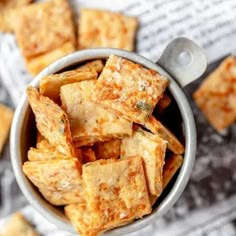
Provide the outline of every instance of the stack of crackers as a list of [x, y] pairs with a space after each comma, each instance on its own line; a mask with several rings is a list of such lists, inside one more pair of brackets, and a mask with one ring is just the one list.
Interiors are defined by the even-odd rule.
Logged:
[[155, 106], [163, 112], [172, 100], [164, 93], [168, 85], [167, 79], [156, 72], [145, 68], [126, 59], [112, 55], [106, 61], [98, 60], [89, 62], [72, 70], [47, 76], [41, 79], [39, 89], [28, 87], [27, 92], [29, 102], [35, 116], [38, 133], [36, 147], [31, 147], [28, 153], [28, 159], [23, 166], [24, 173], [37, 188], [47, 201], [56, 206], [65, 206], [65, 213], [76, 229], [82, 235], [99, 235], [100, 233], [119, 226], [128, 224], [135, 220], [151, 213], [154, 204], [181, 165], [183, 160], [184, 147], [178, 140], [173, 133], [152, 115]]
[[229, 56], [224, 60], [218, 68], [207, 77], [198, 89], [193, 96], [197, 104], [204, 114], [210, 123], [218, 132], [222, 132], [236, 121], [236, 60], [234, 56]]
[[134, 49], [136, 30], [137, 32], [137, 18], [130, 17], [117, 13], [92, 9], [81, 9], [79, 22], [78, 33], [75, 26], [76, 22], [73, 21], [72, 10], [66, 0], [52, 0], [45, 2], [33, 3], [29, 0], [11, 0], [0, 2], [0, 31], [7, 32], [13, 32], [16, 36], [17, 41], [24, 57], [27, 68], [32, 75], [35, 75], [50, 64], [58, 59], [79, 49], [102, 47], [120, 48], [132, 51]]

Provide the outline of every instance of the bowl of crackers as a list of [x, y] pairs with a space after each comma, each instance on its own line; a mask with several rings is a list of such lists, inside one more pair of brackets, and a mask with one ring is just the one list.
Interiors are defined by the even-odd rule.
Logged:
[[[13, 168], [19, 185], [23, 193], [36, 210], [52, 223], [66, 231], [83, 235], [99, 235], [104, 232], [108, 235], [122, 235], [136, 231], [152, 223], [165, 214], [178, 199], [187, 184], [194, 162], [196, 147], [196, 136], [195, 125], [190, 106], [181, 87], [202, 74], [205, 68], [203, 52], [195, 43], [185, 38], [177, 38], [169, 44], [156, 64], [151, 61], [135, 53], [119, 49], [101, 48], [82, 50], [71, 54], [53, 63], [36, 76], [27, 88], [16, 110], [11, 131], [11, 155]], [[190, 62], [183, 64], [179, 55], [187, 51], [191, 57]]]

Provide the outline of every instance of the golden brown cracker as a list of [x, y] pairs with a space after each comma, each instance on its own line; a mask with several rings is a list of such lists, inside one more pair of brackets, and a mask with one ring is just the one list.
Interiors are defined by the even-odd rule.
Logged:
[[27, 220], [21, 213], [17, 212], [18, 213], [14, 213], [7, 221], [5, 226], [3, 230], [3, 236], [39, 236], [39, 234]]
[[97, 103], [101, 104], [105, 107], [114, 111], [118, 114], [132, 121], [140, 124], [144, 124], [152, 113], [153, 110], [156, 104], [163, 95], [163, 93], [168, 83], [167, 79], [152, 70], [147, 69], [126, 59], [117, 56], [111, 55], [107, 61], [105, 66], [97, 81], [95, 89], [92, 95], [92, 100]]
[[73, 42], [66, 42], [66, 43], [55, 49], [53, 49], [53, 50], [40, 55], [28, 58], [25, 58], [25, 60], [26, 66], [29, 72], [34, 76], [36, 75], [52, 63], [57, 60], [75, 51], [76, 49]]
[[164, 93], [163, 97], [160, 99], [156, 107], [157, 109], [158, 114], [160, 114], [164, 113], [164, 112], [171, 103], [171, 99], [168, 95]]
[[70, 120], [72, 135], [76, 146], [82, 146], [93, 143], [130, 135], [132, 134], [132, 123], [118, 116], [111, 112], [106, 110], [97, 104], [90, 101], [90, 97], [91, 93], [94, 89], [96, 80], [90, 80], [88, 81], [84, 81], [77, 83], [69, 84], [61, 87], [61, 98], [63, 107], [67, 113]]
[[4, 145], [9, 135], [9, 133], [13, 116], [13, 110], [5, 105], [1, 104], [0, 105], [0, 139], [0, 153], [2, 152]]
[[80, 13], [79, 26], [79, 33], [78, 40], [79, 48], [81, 49], [99, 47], [107, 47], [125, 49], [130, 51], [134, 50], [135, 39], [138, 23], [136, 18], [132, 17], [125, 16], [119, 13], [98, 10], [92, 9], [81, 9]]
[[37, 3], [27, 6], [16, 14], [16, 19], [14, 25], [14, 32], [16, 35], [17, 40], [23, 54], [27, 58], [35, 57], [42, 54], [47, 53], [55, 49], [60, 47], [67, 42], [74, 42], [75, 38], [74, 26], [73, 24], [71, 10], [67, 1], [68, 0], [51, 0], [53, 1], [41, 2]]
[[93, 222], [92, 227], [107, 230], [126, 223], [133, 219], [142, 217], [151, 212], [151, 208], [145, 177], [142, 158], [137, 156], [131, 158], [115, 160], [116, 159], [100, 160], [83, 165], [83, 178], [86, 188], [86, 201], [93, 218]]
[[229, 56], [224, 60], [218, 68], [209, 75], [195, 92], [193, 96], [196, 103], [206, 117], [210, 123], [218, 132], [222, 131], [229, 126], [235, 122], [236, 116], [236, 64], [236, 60], [233, 56]]
[[152, 116], [151, 116], [144, 126], [154, 134], [156, 134], [160, 136], [163, 139], [167, 141], [167, 148], [171, 150], [173, 153], [178, 154], [183, 154], [185, 149], [184, 147], [172, 132], [166, 128], [163, 124]]
[[163, 186], [163, 168], [165, 161], [166, 142], [157, 135], [154, 135], [143, 130], [140, 128], [133, 132], [133, 136], [122, 139], [121, 148], [121, 158], [128, 158], [133, 156], [137, 156], [137, 155], [142, 157], [144, 162], [144, 168], [146, 176], [147, 184], [149, 191], [151, 195], [159, 196], [161, 194]]
[[85, 80], [92, 80], [97, 79], [97, 72], [93, 69], [88, 69], [84, 70], [86, 69], [79, 70], [81, 69], [67, 71], [62, 73], [49, 75], [44, 77], [41, 79], [39, 89], [40, 87], [40, 93], [48, 97], [54, 101], [58, 101], [58, 100], [60, 96], [60, 90], [61, 86]]
[[30, 86], [26, 90], [29, 102], [35, 116], [37, 129], [52, 145], [56, 147], [58, 151], [66, 155], [70, 156], [74, 156], [75, 152], [74, 148], [71, 134], [69, 121], [67, 115], [58, 105], [48, 98], [40, 94], [37, 89]]
[[78, 68], [79, 70], [83, 70], [94, 69], [97, 73], [101, 73], [104, 67], [104, 65], [102, 61], [103, 60], [95, 60], [88, 62]]
[[98, 159], [109, 159], [111, 158], [118, 159], [120, 155], [120, 153], [121, 139], [115, 139], [111, 140], [102, 142], [99, 142], [95, 144], [95, 152]]
[[47, 200], [54, 205], [63, 205], [72, 203], [83, 202], [84, 200], [83, 186], [81, 174], [81, 167], [80, 162], [75, 158], [67, 157], [64, 159], [58, 159], [42, 161], [28, 161], [24, 163], [23, 167], [23, 171], [30, 180], [39, 190], [45, 198]]

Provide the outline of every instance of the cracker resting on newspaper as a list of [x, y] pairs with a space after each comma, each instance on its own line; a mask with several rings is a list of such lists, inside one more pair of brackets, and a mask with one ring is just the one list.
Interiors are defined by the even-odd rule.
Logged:
[[128, 158], [134, 156], [140, 156], [143, 158], [145, 174], [146, 174], [147, 184], [150, 194], [158, 196], [161, 194], [163, 186], [163, 168], [165, 161], [166, 142], [157, 135], [147, 132], [140, 128], [133, 132], [133, 136], [122, 139], [121, 148], [121, 158]]
[[5, 144], [9, 134], [10, 129], [13, 116], [13, 110], [5, 105], [1, 104], [0, 105], [0, 139], [0, 153], [2, 152], [4, 145]]
[[142, 217], [151, 212], [151, 207], [143, 167], [142, 158], [137, 156], [125, 159], [121, 159], [117, 160], [113, 159], [105, 160], [101, 160], [83, 165], [83, 179], [86, 186], [86, 198], [88, 209], [91, 213], [93, 220], [91, 227], [102, 230], [106, 230], [126, 224], [131, 220]]
[[193, 96], [196, 103], [200, 109], [206, 117], [212, 126], [219, 132], [220, 132], [227, 128], [235, 122], [236, 118], [236, 60], [233, 56], [229, 56], [223, 61], [219, 67], [206, 78], [194, 94]]
[[137, 18], [125, 16], [119, 13], [92, 9], [81, 9], [80, 13], [79, 26], [78, 32], [79, 32], [78, 40], [78, 44], [80, 49], [99, 47], [107, 47], [125, 49], [130, 51], [134, 50], [135, 41], [135, 37], [138, 25]]
[[45, 198], [47, 200], [54, 205], [64, 205], [72, 203], [83, 202], [84, 198], [83, 186], [81, 174], [81, 166], [79, 161], [75, 158], [68, 157], [63, 159], [58, 159], [43, 161], [28, 161], [24, 163], [23, 168], [24, 173], [39, 190]]
[[152, 113], [155, 106], [162, 96], [168, 84], [167, 79], [156, 72], [145, 68], [126, 59], [117, 56], [111, 55], [107, 61], [105, 66], [97, 81], [95, 90], [92, 95], [92, 100], [117, 113], [117, 115], [121, 115], [127, 119], [140, 124], [144, 124]]
[[40, 94], [37, 89], [30, 86], [27, 89], [27, 94], [29, 102], [35, 116], [36, 121], [36, 125], [39, 131], [50, 143], [56, 147], [58, 151], [66, 155], [70, 156], [74, 156], [75, 154], [70, 128], [69, 120], [66, 113], [55, 103], [47, 97]]
[[89, 80], [77, 83], [69, 84], [61, 87], [61, 99], [63, 107], [67, 113], [70, 120], [72, 136], [76, 146], [82, 146], [93, 143], [101, 141], [105, 141], [111, 139], [117, 138], [121, 138], [125, 136], [130, 136], [132, 133], [132, 122], [129, 121], [107, 110], [95, 103], [90, 101], [90, 96], [96, 84], [96, 80]]

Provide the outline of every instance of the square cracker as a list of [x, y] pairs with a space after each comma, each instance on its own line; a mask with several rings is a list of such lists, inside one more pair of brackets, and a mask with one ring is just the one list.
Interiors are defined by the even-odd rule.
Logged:
[[2, 152], [4, 145], [8, 137], [10, 129], [13, 116], [13, 110], [10, 108], [2, 104], [0, 104], [0, 137], [0, 153]]
[[73, 143], [71, 134], [69, 121], [66, 113], [55, 103], [47, 97], [43, 96], [39, 93], [37, 89], [30, 86], [26, 90], [29, 102], [35, 116], [37, 129], [52, 145], [56, 147], [58, 151], [68, 156], [75, 156], [75, 151]]
[[166, 88], [168, 83], [167, 79], [152, 70], [147, 69], [138, 64], [117, 56], [111, 55], [107, 61], [105, 66], [99, 78], [92, 96], [93, 101], [101, 104], [105, 107], [115, 111], [117, 114], [137, 123], [144, 124], [145, 122], [151, 114], [156, 104], [163, 95], [163, 93]]
[[80, 15], [79, 26], [79, 33], [78, 40], [79, 48], [81, 49], [99, 47], [106, 47], [126, 49], [126, 50], [133, 51], [134, 49], [136, 30], [137, 32], [138, 23], [136, 18], [132, 17], [125, 16], [121, 14], [112, 12], [90, 9], [81, 9]]
[[[5, 226], [3, 230], [3, 235], [8, 236], [39, 236], [39, 235], [33, 227], [26, 219], [21, 213], [17, 212], [18, 213], [13, 214], [7, 221]], [[1, 230], [0, 232], [1, 234]]]
[[67, 71], [61, 73], [49, 75], [42, 78], [40, 82], [40, 93], [45, 96], [49, 97], [51, 99], [56, 102], [59, 100], [60, 96], [60, 90], [61, 86], [85, 80], [93, 80], [97, 79], [97, 73], [94, 68], [89, 68], [87, 69], [79, 69]]
[[98, 159], [109, 159], [111, 158], [118, 159], [120, 155], [121, 139], [116, 139], [107, 141], [101, 142], [99, 142], [95, 144], [95, 152]]
[[197, 105], [201, 110], [204, 114], [210, 123], [218, 132], [222, 131], [229, 126], [235, 122], [236, 118], [236, 59], [231, 56], [225, 59], [217, 69], [208, 76], [194, 94], [193, 96]]
[[53, 49], [53, 50], [40, 55], [28, 58], [25, 58], [25, 60], [26, 66], [28, 70], [33, 76], [36, 75], [44, 69], [49, 65], [55, 61], [75, 51], [76, 50], [75, 46], [73, 42], [66, 42], [66, 43], [55, 49]]
[[[178, 170], [181, 166], [183, 162], [183, 157], [180, 155], [172, 154], [172, 155], [167, 158], [166, 158], [164, 167], [163, 172], [163, 189], [165, 189], [165, 188], [174, 176]], [[157, 196], [152, 195], [151, 197], [150, 195], [150, 200], [153, 206], [157, 199]]]
[[63, 107], [67, 113], [70, 120], [72, 134], [74, 142], [76, 142], [76, 146], [82, 146], [93, 143], [107, 140], [120, 137], [129, 136], [132, 134], [132, 123], [125, 119], [111, 112], [106, 110], [102, 107], [89, 100], [91, 93], [94, 89], [97, 80], [90, 80], [88, 81], [84, 81], [77, 83], [69, 84], [61, 87], [61, 98]]
[[142, 157], [144, 162], [144, 168], [146, 176], [148, 189], [150, 194], [158, 196], [161, 194], [163, 185], [163, 177], [162, 179], [163, 172], [163, 168], [165, 156], [166, 146], [166, 142], [157, 135], [154, 135], [139, 128], [134, 132], [132, 137], [128, 137], [123, 139], [121, 145], [121, 158], [128, 158], [133, 156], [137, 156], [137, 155]]
[[127, 223], [127, 222], [136, 218], [140, 218], [152, 211], [151, 207], [143, 167], [143, 162], [141, 157], [136, 156], [131, 158], [115, 160], [113, 159], [105, 160], [101, 160], [83, 165], [83, 178], [86, 189], [86, 199], [88, 208], [92, 215], [93, 219], [92, 227], [93, 227], [105, 230], [113, 228]]
[[167, 148], [176, 154], [183, 154], [185, 149], [184, 147], [172, 132], [166, 128], [163, 124], [152, 116], [151, 116], [147, 122], [145, 123], [144, 127], [153, 133], [158, 135], [163, 139], [167, 141]]
[[24, 56], [28, 58], [37, 56], [52, 51], [52, 50], [60, 47], [67, 42], [75, 42], [75, 35], [71, 11], [67, 0], [51, 0], [53, 1], [42, 2], [33, 4], [23, 8], [16, 15], [16, 19], [14, 25], [14, 30], [18, 42]]
[[72, 203], [83, 202], [84, 200], [83, 186], [81, 174], [81, 169], [80, 162], [75, 158], [69, 158], [65, 159], [58, 159], [43, 161], [28, 161], [24, 163], [23, 167], [23, 171], [30, 180], [39, 190], [45, 198], [47, 200], [54, 205], [63, 205]]

